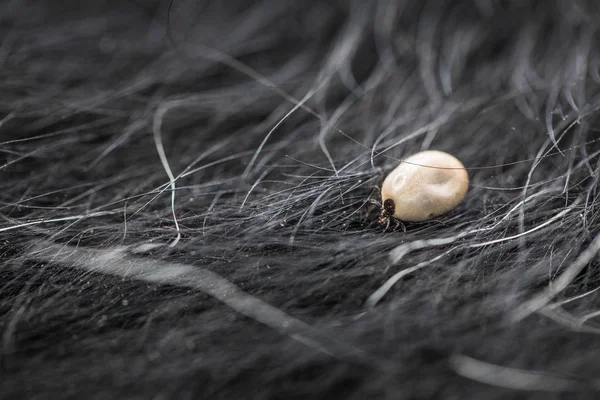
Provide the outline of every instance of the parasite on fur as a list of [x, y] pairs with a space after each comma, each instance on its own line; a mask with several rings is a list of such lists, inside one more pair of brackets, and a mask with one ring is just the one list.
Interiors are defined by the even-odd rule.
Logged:
[[444, 214], [457, 207], [464, 198], [468, 190], [469, 182], [468, 174], [462, 163], [456, 157], [441, 151], [423, 151], [407, 158], [386, 177], [381, 189], [382, 207], [380, 222], [387, 223], [392, 217], [399, 220], [415, 222], [428, 220]]

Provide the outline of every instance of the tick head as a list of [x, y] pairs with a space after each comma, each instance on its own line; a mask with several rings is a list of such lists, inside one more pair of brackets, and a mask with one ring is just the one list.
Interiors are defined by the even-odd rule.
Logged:
[[393, 200], [391, 199], [386, 199], [383, 204], [382, 210], [379, 219], [379, 223], [384, 224], [388, 224], [390, 220], [390, 218], [394, 215], [395, 211], [395, 204]]
[[382, 216], [384, 214], [385, 214], [389, 217], [393, 216], [395, 212], [395, 202], [391, 199], [386, 199], [383, 204]]

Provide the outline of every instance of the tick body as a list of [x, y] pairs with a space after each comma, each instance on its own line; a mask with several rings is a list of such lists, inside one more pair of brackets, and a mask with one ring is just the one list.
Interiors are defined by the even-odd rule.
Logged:
[[382, 210], [380, 221], [385, 223], [391, 217], [404, 221], [425, 221], [442, 215], [457, 207], [464, 198], [468, 190], [469, 182], [468, 174], [462, 163], [455, 157], [447, 153], [439, 151], [425, 151], [413, 155], [407, 158], [386, 177], [381, 190], [382, 200]]

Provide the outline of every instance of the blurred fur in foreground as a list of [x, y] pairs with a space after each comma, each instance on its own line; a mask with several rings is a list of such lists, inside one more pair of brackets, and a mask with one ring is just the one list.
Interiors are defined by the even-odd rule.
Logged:
[[[598, 28], [600, 9], [595, 1], [291, 1], [167, 1], [43, 2], [8, 1], [0, 12], [1, 279], [0, 284], [1, 369], [0, 398], [223, 398], [424, 399], [595, 398], [600, 387], [599, 250], [600, 58]], [[377, 187], [399, 160], [425, 148], [452, 152], [468, 167], [472, 186], [460, 208], [432, 222], [385, 227], [378, 224]]]

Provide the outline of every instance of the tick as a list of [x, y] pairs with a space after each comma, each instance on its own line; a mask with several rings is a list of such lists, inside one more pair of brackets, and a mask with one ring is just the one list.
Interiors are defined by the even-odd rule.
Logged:
[[404, 221], [416, 222], [429, 220], [444, 214], [457, 207], [465, 197], [469, 186], [469, 176], [464, 166], [456, 157], [444, 152], [431, 150], [415, 154], [402, 161], [385, 179], [381, 191], [382, 200], [381, 223], [387, 223], [391, 217]]

